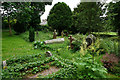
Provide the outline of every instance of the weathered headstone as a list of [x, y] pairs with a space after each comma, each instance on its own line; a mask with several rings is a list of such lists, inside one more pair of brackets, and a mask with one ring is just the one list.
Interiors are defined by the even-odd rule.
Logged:
[[6, 69], [7, 64], [6, 61], [6, 60], [2, 62], [3, 68], [4, 69]]
[[64, 36], [64, 32], [62, 30], [61, 34], [62, 38]]
[[70, 41], [70, 48], [73, 49], [72, 42], [74, 39], [71, 34], [69, 38], [68, 38]]
[[52, 53], [49, 51], [46, 52], [46, 57], [48, 57], [52, 56]]
[[44, 41], [45, 44], [49, 44], [54, 43], [64, 42], [64, 38], [60, 38], [56, 39], [48, 40]]
[[53, 35], [53, 39], [56, 39], [57, 34], [56, 30], [54, 30]]
[[87, 47], [91, 45], [91, 44], [95, 42], [96, 38], [94, 35], [90, 34], [91, 35], [88, 35], [86, 39], [87, 45]]

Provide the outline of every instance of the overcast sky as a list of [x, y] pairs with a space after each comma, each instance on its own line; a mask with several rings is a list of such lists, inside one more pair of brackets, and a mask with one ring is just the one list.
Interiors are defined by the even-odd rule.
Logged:
[[[77, 4], [81, 3], [80, 2], [80, 0], [53, 0], [52, 5], [46, 5], [45, 7], [45, 11], [43, 15], [41, 17], [41, 22], [43, 18], [44, 19], [47, 19], [47, 17], [49, 13], [49, 12], [54, 5], [59, 2], [64, 2], [71, 8], [72, 12], [76, 6], [77, 8]], [[107, 0], [107, 4], [108, 3], [113, 0]]]

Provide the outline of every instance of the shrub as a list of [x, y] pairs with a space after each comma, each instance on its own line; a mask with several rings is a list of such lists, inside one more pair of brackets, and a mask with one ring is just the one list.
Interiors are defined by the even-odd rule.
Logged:
[[43, 43], [45, 42], [40, 41], [35, 41], [34, 44], [34, 48], [37, 49], [37, 48], [44, 49], [52, 49], [49, 47], [45, 44]]
[[91, 79], [102, 78], [106, 78], [106, 74], [107, 72], [106, 68], [105, 68], [100, 64], [96, 62], [93, 63], [92, 59], [93, 58], [85, 55], [83, 58], [76, 58], [78, 59], [77, 70], [77, 76], [76, 74], [77, 78]]
[[101, 60], [104, 65], [104, 67], [108, 69], [108, 71], [112, 71], [115, 64], [118, 64], [119, 59], [114, 55], [116, 54], [110, 54], [106, 53], [106, 56], [105, 54]]
[[80, 51], [80, 47], [82, 43], [82, 41], [78, 40], [74, 40], [76, 41], [73, 41], [72, 45], [74, 46], [73, 49], [74, 52], [78, 51], [79, 49]]
[[113, 74], [117, 75], [115, 76], [120, 76], [120, 63], [118, 67], [118, 65], [113, 68], [112, 73]]
[[35, 35], [34, 28], [30, 27], [29, 32], [29, 41], [32, 42], [35, 40]]
[[72, 42], [73, 48], [74, 53], [75, 52], [81, 49], [80, 48], [80, 47], [83, 42], [83, 41], [85, 37], [84, 35], [77, 34], [73, 37], [76, 39]]
[[118, 42], [107, 39], [103, 39], [100, 44], [100, 48], [103, 49], [104, 49], [104, 53], [113, 53], [117, 55], [118, 56], [119, 55], [118, 50], [119, 50], [118, 47]]

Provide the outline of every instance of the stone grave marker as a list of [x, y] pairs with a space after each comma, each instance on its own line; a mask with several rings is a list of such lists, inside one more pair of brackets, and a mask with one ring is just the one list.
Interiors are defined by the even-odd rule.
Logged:
[[55, 31], [54, 29], [53, 35], [53, 39], [56, 39], [57, 35], [56, 29]]
[[56, 39], [48, 40], [44, 41], [45, 44], [49, 44], [54, 43], [64, 42], [64, 38], [60, 38]]
[[96, 37], [94, 35], [90, 34], [89, 34], [86, 39], [87, 45], [87, 47], [91, 45], [93, 43], [95, 43]]
[[74, 39], [71, 34], [69, 38], [68, 38], [70, 41], [70, 48], [73, 49], [72, 42]]
[[64, 35], [64, 34], [63, 30], [61, 33], [62, 39]]
[[6, 60], [2, 62], [3, 68], [5, 68], [5, 70], [7, 65], [6, 61]]
[[52, 56], [52, 53], [49, 51], [46, 52], [46, 57], [48, 57]]

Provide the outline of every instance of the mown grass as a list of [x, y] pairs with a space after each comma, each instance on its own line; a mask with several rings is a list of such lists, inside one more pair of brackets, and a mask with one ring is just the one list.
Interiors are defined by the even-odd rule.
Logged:
[[117, 35], [117, 32], [93, 32], [93, 34], [99, 34], [110, 35]]
[[42, 51], [38, 50], [34, 50], [33, 45], [32, 43], [28, 42], [23, 39], [18, 35], [14, 35], [14, 33], [14, 31], [12, 36], [10, 36], [8, 31], [4, 31], [3, 29], [2, 36], [2, 60], [5, 60], [11, 58], [13, 56], [22, 56], [32, 54], [39, 53]]
[[[34, 43], [35, 42], [30, 43], [32, 42], [29, 42], [29, 36], [28, 38], [29, 34], [29, 32], [28, 31], [19, 35], [15, 35], [15, 33], [16, 32], [12, 31], [13, 32], [12, 36], [9, 35], [9, 31], [7, 30], [3, 30], [2, 33], [2, 60], [5, 60], [11, 58], [13, 56], [21, 56], [33, 54], [39, 53], [43, 53], [43, 54], [47, 51], [48, 51], [47, 49], [43, 50], [39, 49], [34, 49], [33, 45]], [[54, 50], [48, 50], [52, 52], [52, 54], [56, 54], [58, 53], [60, 55], [65, 57], [65, 58], [69, 56], [67, 55], [71, 53], [70, 52], [68, 49], [66, 49], [69, 45], [69, 40], [67, 38], [69, 37], [63, 37], [65, 38], [65, 42], [60, 43], [48, 44], [46, 45], [50, 45], [48, 46]], [[35, 34], [35, 41], [43, 41], [47, 40], [52, 39], [53, 35], [52, 37], [52, 32], [48, 32], [46, 33], [41, 31], [40, 30], [38, 35]], [[59, 38], [61, 38], [61, 36], [56, 37]]]

